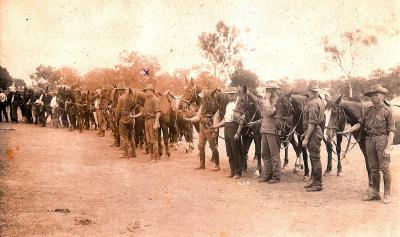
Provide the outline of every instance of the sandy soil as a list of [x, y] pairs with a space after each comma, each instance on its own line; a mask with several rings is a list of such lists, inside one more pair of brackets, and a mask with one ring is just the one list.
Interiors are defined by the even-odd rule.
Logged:
[[[292, 174], [295, 159], [291, 151], [289, 169], [284, 171], [281, 183], [275, 184], [258, 183], [254, 163], [250, 162], [250, 168], [240, 180], [226, 178], [229, 171], [223, 140], [219, 140], [222, 160], [222, 171], [212, 172], [210, 163], [205, 171], [192, 170], [198, 164], [197, 151], [184, 154], [183, 148], [173, 151], [170, 160], [164, 158], [156, 164], [146, 162], [147, 157], [140, 150], [136, 159], [119, 159], [119, 149], [109, 147], [113, 143], [109, 134], [103, 138], [95, 137], [95, 131], [71, 132], [63, 129], [41, 128], [31, 125], [1, 123], [0, 128], [0, 160], [1, 236], [276, 236], [398, 236], [400, 232], [400, 195], [399, 191], [400, 175], [400, 146], [394, 148], [391, 168], [393, 176], [392, 203], [388, 205], [378, 202], [362, 202], [361, 198], [367, 186], [367, 180], [362, 156], [358, 148], [351, 151], [350, 156], [343, 162], [345, 175], [324, 177], [325, 191], [318, 193], [305, 193], [301, 175]], [[327, 154], [323, 153], [323, 165]], [[5, 131], [11, 127], [15, 131]]]

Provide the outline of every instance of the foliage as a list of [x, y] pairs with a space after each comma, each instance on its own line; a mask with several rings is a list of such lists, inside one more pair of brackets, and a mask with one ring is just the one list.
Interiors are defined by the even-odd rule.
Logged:
[[337, 43], [332, 43], [327, 36], [324, 36], [322, 40], [322, 44], [325, 52], [329, 60], [338, 67], [339, 67], [343, 74], [347, 80], [349, 88], [347, 89], [349, 90], [348, 95], [352, 98], [352, 85], [350, 80], [353, 76], [354, 70], [359, 60], [362, 59], [362, 53], [366, 47], [370, 47], [378, 44], [377, 36], [366, 34], [359, 29], [353, 32], [345, 32], [340, 35], [340, 41]]
[[259, 83], [258, 76], [253, 72], [249, 70], [236, 70], [231, 76], [231, 81], [230, 85], [233, 86], [247, 86], [247, 88], [254, 89], [258, 87]]
[[6, 90], [10, 85], [11, 87], [12, 82], [12, 78], [9, 73], [7, 69], [1, 66], [0, 67], [0, 88], [4, 90]]
[[242, 68], [242, 61], [240, 53], [244, 49], [244, 45], [239, 36], [241, 31], [235, 26], [230, 26], [226, 25], [223, 21], [219, 21], [215, 27], [215, 32], [202, 32], [198, 38], [199, 40], [199, 46], [202, 51], [204, 57], [209, 60], [212, 65], [214, 73], [214, 77], [219, 79], [223, 78], [227, 78], [238, 68]]

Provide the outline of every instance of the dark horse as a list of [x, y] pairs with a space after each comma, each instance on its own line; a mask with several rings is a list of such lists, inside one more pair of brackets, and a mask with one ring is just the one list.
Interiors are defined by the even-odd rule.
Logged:
[[[340, 96], [331, 107], [331, 115], [328, 123], [327, 130], [327, 134], [328, 140], [332, 139], [336, 133], [343, 130], [345, 124], [355, 125], [362, 116], [363, 113], [367, 107], [372, 106], [372, 104], [362, 104], [361, 102], [342, 100], [342, 97]], [[364, 156], [366, 170], [368, 175], [369, 187], [370, 189], [372, 186], [372, 180], [371, 173], [369, 169], [368, 161], [366, 152], [365, 139], [363, 132], [358, 132], [353, 134], [358, 142], [360, 148]], [[340, 157], [337, 159], [340, 161]], [[338, 137], [339, 134], [335, 135]]]
[[[306, 148], [302, 147], [303, 137], [305, 133], [303, 126], [303, 112], [308, 99], [307, 96], [290, 94], [280, 96], [277, 102], [276, 109], [277, 109], [276, 116], [276, 126], [278, 130], [278, 136], [285, 149], [289, 143], [291, 143], [296, 153], [297, 159], [298, 161], [301, 153], [302, 155], [304, 166], [304, 176], [308, 178], [309, 172], [309, 168], [307, 150]], [[325, 174], [330, 173], [332, 168], [331, 162], [333, 149], [330, 141], [326, 141], [326, 146], [328, 154], [328, 166]], [[337, 136], [337, 142], [336, 153], [338, 157], [338, 175], [340, 175], [342, 171], [342, 167], [340, 162], [341, 144], [341, 136]], [[323, 132], [325, 127], [325, 121], [321, 121], [319, 125]], [[295, 136], [298, 138], [296, 143]]]
[[254, 140], [255, 148], [255, 157], [257, 160], [257, 169], [261, 175], [262, 170], [261, 159], [261, 138], [260, 129], [261, 125], [253, 126], [246, 126], [248, 123], [256, 121], [261, 119], [261, 111], [259, 98], [255, 95], [248, 91], [246, 87], [240, 89], [238, 96], [238, 103], [236, 106], [235, 111], [241, 110], [238, 106], [242, 105], [242, 110], [244, 115], [244, 127], [241, 132], [243, 148], [242, 146], [243, 166], [243, 170], [247, 170], [247, 166], [248, 154], [251, 144]]

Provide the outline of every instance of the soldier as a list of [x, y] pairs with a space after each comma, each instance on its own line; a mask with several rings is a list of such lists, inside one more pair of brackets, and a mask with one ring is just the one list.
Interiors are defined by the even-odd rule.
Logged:
[[312, 166], [312, 175], [313, 179], [311, 183], [305, 186], [307, 192], [314, 192], [323, 190], [322, 179], [322, 171], [321, 160], [320, 155], [321, 143], [323, 136], [322, 129], [320, 125], [324, 120], [324, 105], [318, 94], [319, 89], [316, 82], [310, 82], [308, 89], [309, 100], [307, 103], [303, 112], [303, 126], [305, 133], [303, 142], [302, 146], [307, 148], [310, 158]]
[[[207, 140], [212, 151], [212, 157], [211, 161], [213, 161], [215, 165], [213, 171], [220, 171], [219, 160], [219, 156], [217, 140], [215, 137], [218, 135], [212, 127], [216, 123], [215, 118], [213, 111], [217, 109], [214, 107], [219, 105], [210, 99], [206, 98], [206, 95], [203, 95], [202, 103], [199, 109], [197, 115], [189, 119], [184, 120], [194, 123], [200, 121], [200, 127], [198, 147], [199, 151], [200, 159], [200, 166], [195, 168], [197, 170], [201, 169], [205, 169], [205, 148]], [[215, 92], [214, 94], [209, 96], [215, 96]]]
[[277, 135], [275, 125], [275, 117], [276, 110], [275, 106], [278, 99], [280, 87], [275, 83], [269, 81], [266, 85], [266, 94], [263, 100], [261, 100], [262, 110], [261, 108], [262, 118], [259, 120], [248, 124], [251, 126], [262, 124], [261, 125], [260, 131], [262, 140], [261, 141], [261, 155], [264, 163], [265, 171], [266, 172], [265, 177], [261, 178], [258, 182], [267, 182], [271, 184], [275, 183], [280, 182], [281, 174], [280, 147], [279, 141]]
[[99, 131], [96, 136], [103, 137], [105, 136], [106, 125], [106, 122], [105, 115], [107, 111], [107, 99], [106, 99], [104, 94], [101, 89], [97, 89], [96, 92], [96, 96], [95, 105], [97, 121], [98, 121]]
[[111, 106], [110, 114], [109, 119], [110, 117], [110, 123], [114, 138], [114, 143], [110, 146], [115, 147], [120, 147], [120, 138], [118, 124], [119, 119], [117, 110], [119, 98], [123, 94], [124, 94], [126, 89], [124, 83], [119, 83], [116, 89], [115, 87], [111, 93], [111, 103], [110, 108]]
[[160, 108], [160, 104], [159, 99], [154, 95], [155, 91], [152, 84], [146, 84], [144, 90], [147, 96], [144, 106], [143, 111], [145, 118], [145, 132], [148, 146], [150, 154], [150, 161], [157, 162], [158, 158], [158, 130], [160, 127], [159, 120], [161, 111]]
[[7, 122], [9, 121], [8, 119], [8, 115], [6, 110], [7, 102], [7, 97], [6, 95], [0, 87], [0, 122], [2, 122], [2, 116], [4, 115], [6, 123]]
[[121, 141], [121, 145], [123, 149], [123, 153], [121, 158], [129, 158], [129, 145], [132, 151], [130, 156], [134, 158], [136, 157], [136, 151], [135, 144], [133, 138], [135, 117], [131, 114], [135, 112], [135, 105], [134, 96], [130, 88], [124, 95], [119, 98], [122, 98], [118, 102], [119, 125], [119, 132]]
[[217, 129], [224, 126], [224, 136], [226, 148], [227, 155], [229, 159], [229, 163], [231, 171], [228, 177], [237, 179], [241, 178], [242, 174], [243, 165], [242, 160], [242, 143], [240, 134], [241, 130], [240, 122], [244, 119], [244, 115], [242, 115], [237, 111], [235, 111], [237, 102], [239, 100], [235, 98], [237, 93], [246, 93], [247, 89], [238, 89], [238, 91], [227, 91], [231, 98], [231, 102], [227, 104], [226, 111], [224, 118], [217, 124], [211, 127], [214, 129]]
[[383, 202], [386, 204], [390, 203], [390, 196], [391, 176], [389, 167], [390, 163], [390, 155], [392, 148], [395, 130], [395, 117], [389, 105], [385, 104], [384, 97], [388, 90], [379, 84], [373, 85], [373, 86], [365, 95], [371, 98], [373, 106], [367, 108], [365, 112], [359, 120], [359, 122], [343, 132], [344, 133], [352, 133], [359, 130], [360, 128], [364, 128], [366, 139], [366, 149], [368, 161], [373, 183], [373, 191], [369, 193], [363, 200], [365, 201], [380, 200], [380, 170], [383, 174], [384, 190], [384, 197]]

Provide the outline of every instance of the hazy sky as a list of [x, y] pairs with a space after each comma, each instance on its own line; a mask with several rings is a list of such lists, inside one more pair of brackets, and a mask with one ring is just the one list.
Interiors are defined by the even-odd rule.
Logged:
[[365, 52], [368, 57], [359, 65], [357, 74], [368, 75], [370, 71], [378, 67], [385, 69], [400, 63], [400, 0], [349, 0], [345, 1], [301, 0], [282, 1], [274, 0], [246, 1], [242, 0], [230, 1], [211, 0], [137, 1], [86, 0], [72, 1], [50, 0], [46, 1], [36, 0], [0, 0], [0, 64], [8, 69], [12, 76], [27, 79], [39, 64], [74, 67], [82, 74], [96, 67], [112, 67], [119, 63], [119, 53], [124, 50], [133, 50], [156, 56], [161, 64], [162, 70], [171, 72], [175, 69], [206, 62], [202, 57], [198, 47], [198, 35], [204, 31], [212, 31], [219, 20], [245, 28], [251, 28], [250, 32], [243, 36], [249, 47], [257, 50], [246, 53], [244, 63], [245, 67], [254, 70], [262, 80], [276, 79], [280, 77], [321, 79], [336, 78], [339, 74], [337, 70], [323, 71], [322, 66], [326, 60], [321, 43], [322, 35], [334, 37], [345, 31], [353, 31], [360, 28], [378, 37], [379, 45]]

